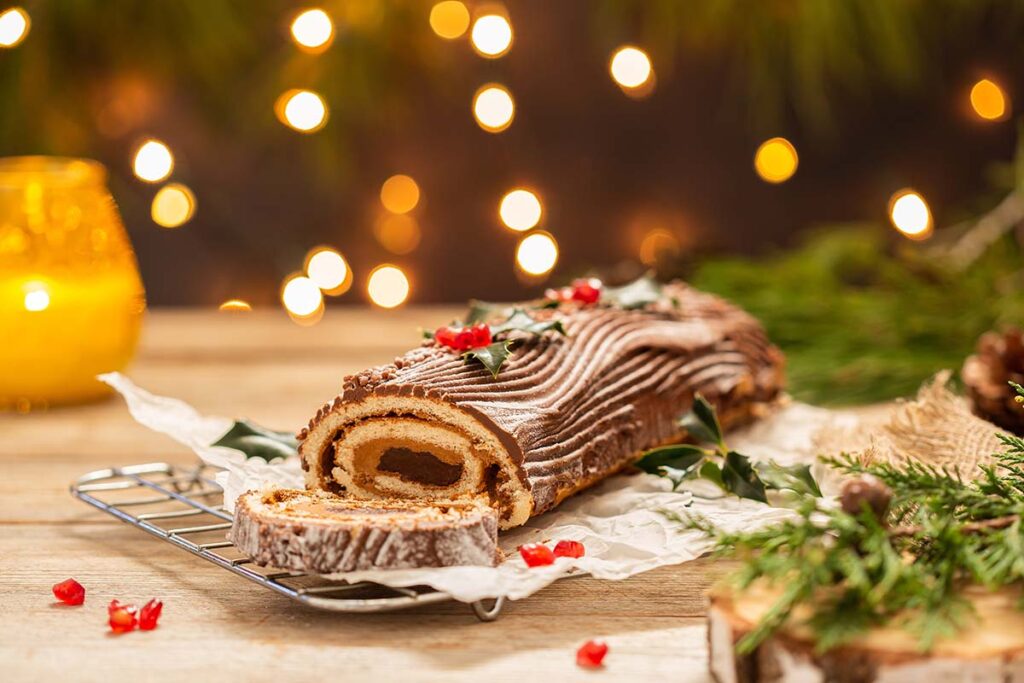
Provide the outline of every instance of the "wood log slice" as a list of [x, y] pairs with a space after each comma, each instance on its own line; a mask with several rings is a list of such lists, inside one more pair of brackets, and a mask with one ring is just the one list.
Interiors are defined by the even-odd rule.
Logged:
[[[788, 682], [811, 683], [921, 683], [984, 682], [1013, 683], [1024, 682], [1024, 611], [1020, 611], [1021, 590], [990, 592], [979, 589], [968, 589], [967, 596], [977, 613], [955, 637], [939, 640], [930, 652], [921, 652], [917, 636], [895, 627], [878, 628], [867, 632], [844, 646], [822, 653], [816, 652], [813, 634], [804, 626], [785, 626], [748, 654], [739, 654], [737, 645], [742, 637], [750, 632], [778, 596], [779, 591], [761, 587], [739, 593], [720, 587], [712, 591], [708, 617], [709, 664], [712, 676], [720, 683]], [[802, 621], [799, 614], [793, 621]]]

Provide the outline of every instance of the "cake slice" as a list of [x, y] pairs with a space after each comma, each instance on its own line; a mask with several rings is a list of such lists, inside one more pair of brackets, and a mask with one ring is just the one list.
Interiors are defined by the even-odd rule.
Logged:
[[497, 514], [490, 506], [472, 499], [454, 501], [354, 500], [327, 493], [275, 488], [248, 492], [238, 498], [230, 540], [257, 564], [318, 574], [328, 574], [370, 569], [400, 569], [465, 565], [494, 566], [500, 558], [497, 542]]

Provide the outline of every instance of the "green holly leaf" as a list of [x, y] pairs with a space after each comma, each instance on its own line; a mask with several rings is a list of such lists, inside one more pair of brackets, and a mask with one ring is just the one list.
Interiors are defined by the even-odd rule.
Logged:
[[469, 303], [470, 307], [466, 315], [466, 325], [471, 325], [480, 322], [485, 322], [499, 316], [503, 311], [507, 309], [507, 306], [502, 304], [471, 299]]
[[504, 334], [515, 331], [519, 331], [538, 335], [548, 331], [554, 331], [564, 335], [565, 331], [561, 320], [549, 320], [541, 321], [534, 318], [521, 308], [515, 308], [504, 322], [491, 326], [492, 335], [496, 337], [500, 334]]
[[708, 453], [699, 447], [687, 444], [677, 444], [659, 447], [646, 451], [634, 465], [646, 472], [658, 475], [662, 467], [669, 467], [680, 470], [690, 470], [700, 463]]
[[491, 372], [492, 376], [496, 379], [502, 366], [511, 354], [511, 348], [514, 344], [514, 340], [502, 340], [483, 347], [473, 349], [462, 354], [462, 357], [468, 361], [474, 359], [482, 363], [487, 370]]
[[740, 497], [768, 503], [765, 486], [752, 465], [749, 458], [730, 450], [726, 455], [724, 463], [721, 468], [722, 478], [725, 489]]
[[780, 465], [772, 461], [765, 463], [759, 463], [755, 466], [758, 476], [768, 489], [777, 490], [791, 490], [800, 494], [807, 494], [817, 498], [822, 496], [820, 489], [810, 470], [810, 464], [800, 464], [789, 466]]
[[718, 464], [710, 460], [705, 460], [701, 466], [699, 472], [700, 478], [710, 481], [720, 488], [727, 489], [723, 480], [722, 469]]
[[700, 442], [713, 442], [723, 450], [725, 449], [722, 430], [714, 407], [698, 393], [694, 397], [691, 411], [678, 421], [679, 426], [695, 439]]
[[605, 287], [601, 297], [601, 301], [625, 309], [638, 309], [659, 301], [662, 297], [662, 287], [654, 278], [647, 274], [630, 283], [619, 287]]
[[669, 479], [672, 483], [673, 490], [678, 489], [685, 479], [691, 476], [707, 454], [702, 448], [687, 444], [677, 444], [655, 448], [648, 451], [634, 464], [645, 472]]
[[297, 454], [298, 442], [291, 433], [270, 430], [246, 420], [235, 421], [231, 429], [211, 445], [231, 448], [242, 452], [249, 458], [257, 457], [269, 461], [279, 458], [286, 458]]

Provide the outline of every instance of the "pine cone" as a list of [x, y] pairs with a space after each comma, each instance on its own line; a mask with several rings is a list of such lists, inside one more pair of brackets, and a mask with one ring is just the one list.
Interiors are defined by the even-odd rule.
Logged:
[[961, 376], [971, 400], [974, 413], [1015, 434], [1024, 435], [1024, 407], [1015, 400], [1018, 393], [1008, 384], [1009, 380], [1024, 385], [1024, 334], [1019, 328], [1011, 328], [1002, 333], [988, 331], [979, 338], [975, 354], [967, 358], [961, 372]]

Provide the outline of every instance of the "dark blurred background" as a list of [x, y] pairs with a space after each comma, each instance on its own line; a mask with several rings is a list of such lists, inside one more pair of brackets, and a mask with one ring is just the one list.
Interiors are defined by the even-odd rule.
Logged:
[[[505, 15], [515, 36], [510, 49], [497, 59], [484, 58], [471, 47], [471, 29], [449, 41], [431, 27], [432, 1], [328, 0], [319, 4], [333, 22], [333, 37], [326, 49], [305, 52], [294, 41], [289, 25], [307, 5], [279, 0], [192, 0], [166, 1], [40, 0], [22, 3], [31, 27], [18, 48], [0, 51], [0, 151], [4, 156], [41, 153], [92, 157], [104, 162], [134, 245], [151, 305], [216, 305], [229, 298], [278, 307], [281, 282], [317, 244], [342, 252], [354, 271], [354, 286], [337, 301], [366, 301], [365, 278], [377, 263], [394, 263], [409, 273], [412, 302], [513, 299], [591, 269], [639, 270], [643, 238], [658, 229], [660, 249], [645, 259], [667, 274], [686, 273], [694, 261], [721, 251], [755, 254], [791, 245], [812, 225], [852, 221], [884, 222], [891, 193], [911, 186], [928, 201], [938, 226], [954, 223], [998, 199], [1000, 169], [1013, 159], [1016, 134], [1010, 111], [1024, 77], [1024, 4], [1016, 0], [859, 0], [851, 3], [814, 0], [512, 0], [502, 5], [465, 1], [469, 15]], [[518, 233], [503, 226], [497, 213], [501, 196], [518, 185], [534, 189], [544, 208], [540, 227], [557, 239], [561, 256], [550, 276], [526, 279], [514, 267]], [[411, 213], [421, 238], [409, 253], [390, 253], [375, 236], [382, 182], [396, 173], [412, 176], [422, 194]], [[278, 96], [294, 87], [319, 92], [330, 112], [325, 126], [311, 135], [292, 130], [274, 114]], [[516, 103], [510, 128], [495, 135], [476, 125], [471, 105], [476, 90], [491, 81], [505, 85]], [[796, 175], [779, 185], [762, 181], [752, 167], [756, 148], [776, 135], [790, 140], [800, 157]], [[194, 216], [175, 230], [157, 226], [150, 215], [153, 196], [166, 181], [185, 184], [196, 197]], [[654, 78], [634, 93], [617, 85], [608, 72], [611, 55], [627, 43], [649, 54]], [[174, 155], [174, 173], [161, 183], [143, 183], [131, 171], [134, 152], [149, 137], [164, 142]], [[985, 120], [971, 109], [969, 91], [983, 77], [999, 85], [1007, 100], [1002, 122]]]

